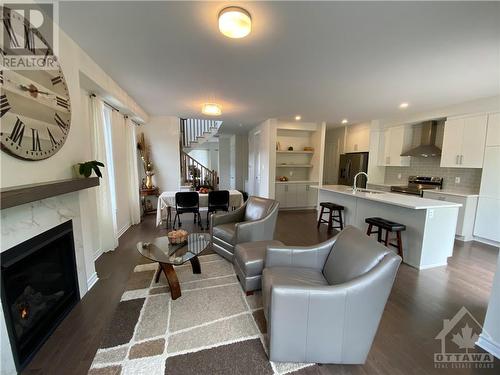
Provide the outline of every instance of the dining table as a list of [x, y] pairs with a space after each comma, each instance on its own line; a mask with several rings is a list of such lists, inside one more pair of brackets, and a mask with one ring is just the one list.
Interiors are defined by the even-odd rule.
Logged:
[[[156, 226], [159, 226], [162, 222], [166, 221], [168, 227], [171, 220], [172, 209], [175, 209], [175, 196], [178, 191], [166, 191], [161, 193], [158, 199], [157, 207]], [[243, 196], [241, 192], [237, 190], [229, 190], [229, 207], [233, 209], [240, 207], [243, 203]], [[199, 205], [201, 211], [205, 208], [208, 208], [208, 193], [199, 193]]]

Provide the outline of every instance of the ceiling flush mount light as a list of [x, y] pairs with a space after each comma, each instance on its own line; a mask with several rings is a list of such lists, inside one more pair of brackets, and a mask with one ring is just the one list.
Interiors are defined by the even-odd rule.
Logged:
[[213, 116], [218, 116], [222, 114], [222, 107], [219, 105], [215, 103], [204, 103], [202, 107], [202, 113], [206, 115]]
[[404, 109], [408, 108], [409, 104], [410, 103], [404, 102], [400, 104], [399, 107], [400, 109]]
[[242, 38], [248, 35], [251, 31], [251, 22], [252, 22], [250, 14], [244, 9], [239, 7], [235, 7], [231, 6], [223, 9], [219, 14], [218, 20], [219, 28], [220, 32], [224, 35], [230, 38]]
[[343, 124], [347, 124], [348, 123], [348, 119], [344, 119], [340, 122]]
[[302, 120], [301, 119], [301, 117], [302, 116], [299, 115], [295, 116], [295, 120], [298, 121]]

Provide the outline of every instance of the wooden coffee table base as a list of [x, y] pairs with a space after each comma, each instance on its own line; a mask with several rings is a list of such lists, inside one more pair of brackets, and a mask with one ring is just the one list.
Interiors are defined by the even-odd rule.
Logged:
[[[178, 298], [181, 296], [181, 291], [179, 282], [174, 268], [171, 264], [163, 263], [159, 262], [159, 265], [155, 275], [155, 282], [158, 283], [162, 269], [167, 281], [170, 289], [172, 301]], [[193, 274], [201, 274], [201, 266], [198, 257], [190, 259], [191, 267], [192, 265]]]

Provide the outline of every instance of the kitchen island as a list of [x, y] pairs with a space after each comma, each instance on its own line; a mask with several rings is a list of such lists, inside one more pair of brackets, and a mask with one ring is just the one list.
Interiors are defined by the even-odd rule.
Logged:
[[365, 219], [369, 217], [379, 217], [406, 225], [406, 230], [402, 232], [403, 248], [403, 262], [418, 269], [424, 269], [446, 265], [448, 257], [452, 255], [459, 209], [461, 204], [428, 199], [417, 196], [362, 189], [355, 192], [350, 187], [343, 185], [324, 185], [319, 187], [318, 202], [331, 202], [344, 206], [344, 224], [354, 226], [366, 232], [367, 226]]

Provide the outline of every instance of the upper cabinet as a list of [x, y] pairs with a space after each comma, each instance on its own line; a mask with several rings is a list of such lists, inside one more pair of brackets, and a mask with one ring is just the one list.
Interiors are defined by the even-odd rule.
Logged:
[[400, 155], [410, 147], [411, 147], [412, 135], [412, 131], [411, 127], [407, 125], [392, 127], [384, 130], [380, 145], [381, 149], [379, 155], [378, 166], [410, 166], [410, 157]]
[[441, 160], [440, 167], [469, 168], [483, 168], [484, 149], [486, 141], [486, 136], [488, 119], [487, 115], [448, 119], [445, 124]]
[[370, 125], [365, 123], [346, 127], [346, 135], [345, 146], [344, 153], [363, 152], [369, 152], [370, 134]]

